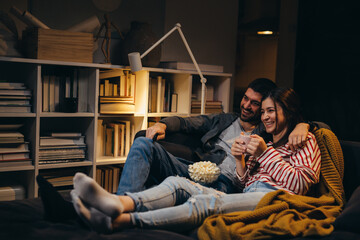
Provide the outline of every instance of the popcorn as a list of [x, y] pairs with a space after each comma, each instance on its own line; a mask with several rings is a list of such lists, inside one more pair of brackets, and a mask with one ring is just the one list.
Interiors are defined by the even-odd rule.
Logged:
[[189, 165], [188, 171], [190, 176], [193, 181], [201, 183], [211, 183], [215, 181], [218, 177], [220, 174], [220, 170], [215, 163], [213, 163], [209, 161], [200, 161], [202, 162], [197, 162], [191, 165]]

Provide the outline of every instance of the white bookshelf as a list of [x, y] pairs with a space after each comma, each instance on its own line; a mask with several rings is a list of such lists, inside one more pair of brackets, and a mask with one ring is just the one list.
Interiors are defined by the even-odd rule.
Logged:
[[[32, 113], [0, 113], [0, 124], [12, 122], [24, 123], [22, 132], [25, 136], [26, 141], [30, 142], [30, 154], [33, 161], [33, 166], [0, 167], [0, 182], [19, 183], [25, 187], [27, 198], [38, 197], [38, 187], [35, 180], [37, 174], [51, 170], [60, 172], [64, 169], [80, 169], [95, 179], [97, 166], [116, 165], [125, 164], [126, 156], [117, 157], [99, 156], [97, 137], [98, 131], [97, 123], [99, 119], [106, 120], [118, 119], [129, 120], [134, 126], [135, 132], [147, 128], [149, 119], [173, 116], [180, 116], [185, 117], [192, 116], [191, 111], [191, 99], [193, 86], [200, 83], [196, 71], [181, 71], [172, 69], [146, 68], [136, 73], [135, 112], [124, 114], [100, 114], [98, 110], [99, 100], [99, 76], [100, 70], [115, 69], [128, 69], [123, 66], [103, 64], [54, 61], [22, 58], [0, 57], [0, 67], [2, 71], [0, 79], [4, 81], [24, 82], [26, 86], [32, 90]], [[86, 69], [87, 75], [87, 100], [88, 106], [86, 112], [67, 113], [63, 112], [42, 112], [42, 73], [50, 68], [58, 70], [77, 68]], [[47, 131], [81, 132], [85, 136], [87, 147], [86, 161], [69, 163], [51, 164], [39, 164], [39, 157], [40, 137]], [[172, 81], [174, 86], [174, 90], [178, 95], [178, 112], [148, 112], [148, 106], [149, 78], [161, 76]], [[213, 85], [215, 90], [214, 99], [222, 101], [224, 112], [229, 112], [231, 74], [223, 73], [211, 73], [203, 72], [209, 83]]]

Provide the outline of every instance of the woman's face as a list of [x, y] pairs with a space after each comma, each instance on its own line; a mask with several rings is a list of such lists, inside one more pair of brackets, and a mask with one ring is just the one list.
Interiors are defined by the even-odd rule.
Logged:
[[285, 134], [287, 129], [286, 120], [284, 115], [283, 110], [279, 104], [276, 104], [276, 108], [275, 109], [275, 104], [271, 98], [267, 98], [262, 102], [261, 113], [261, 119], [266, 129], [266, 132], [275, 135], [282, 135], [278, 137], [280, 137], [284, 134]]

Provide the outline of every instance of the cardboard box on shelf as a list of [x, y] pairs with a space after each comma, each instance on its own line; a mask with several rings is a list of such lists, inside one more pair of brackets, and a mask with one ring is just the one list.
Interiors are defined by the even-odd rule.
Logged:
[[23, 33], [23, 39], [26, 51], [26, 56], [30, 58], [49, 60], [92, 63], [93, 61], [93, 48], [94, 42], [92, 33], [73, 32], [60, 30], [36, 28], [25, 29]]

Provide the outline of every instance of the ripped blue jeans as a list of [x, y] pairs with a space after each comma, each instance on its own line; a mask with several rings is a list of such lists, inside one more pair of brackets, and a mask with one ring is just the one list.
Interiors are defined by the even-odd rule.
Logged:
[[125, 193], [134, 200], [135, 206], [135, 211], [130, 214], [132, 223], [137, 227], [144, 228], [155, 228], [176, 231], [187, 231], [192, 229], [201, 225], [205, 218], [214, 214], [227, 213], [238, 211], [253, 210], [262, 197], [267, 193], [277, 189], [265, 183], [260, 182], [256, 182], [244, 189], [244, 193], [226, 194], [193, 182], [185, 178], [172, 176], [165, 179], [160, 185], [138, 193]]

